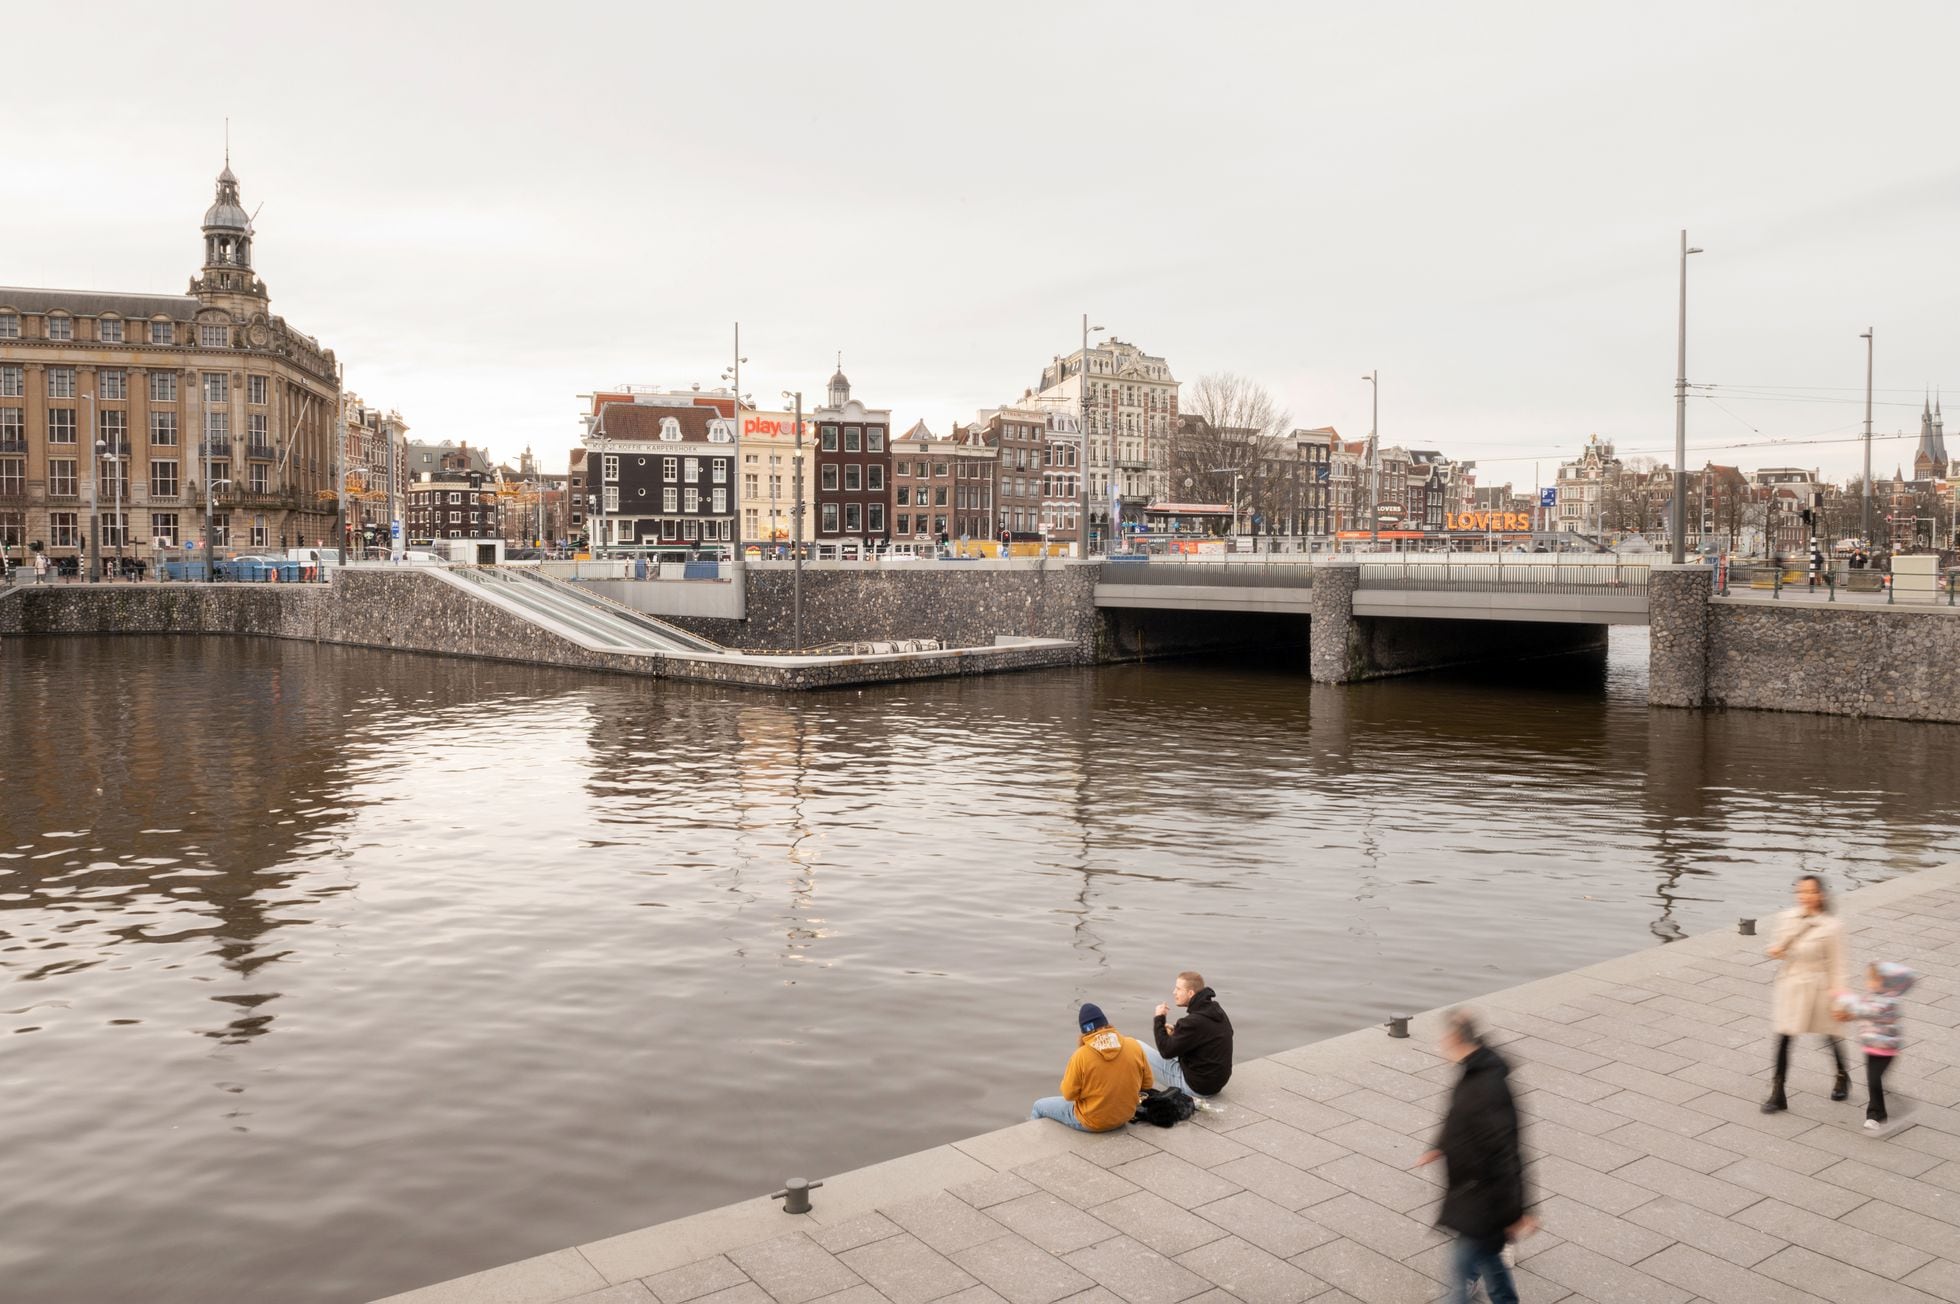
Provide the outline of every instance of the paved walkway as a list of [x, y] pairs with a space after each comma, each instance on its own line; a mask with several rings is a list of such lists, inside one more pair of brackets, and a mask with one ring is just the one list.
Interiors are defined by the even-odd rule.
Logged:
[[[1455, 1069], [1433, 1054], [1434, 1011], [1403, 1041], [1372, 1029], [1243, 1064], [1222, 1100], [1226, 1112], [1176, 1127], [1091, 1136], [1031, 1122], [827, 1180], [812, 1215], [792, 1219], [767, 1199], [748, 1202], [396, 1296], [387, 1304], [922, 1304], [1156, 1304], [1315, 1300], [1321, 1304], [1415, 1304], [1440, 1298], [1447, 1242], [1432, 1226], [1439, 1170], [1410, 1168], [1431, 1134]], [[1906, 962], [1922, 975], [1908, 1002], [1908, 1051], [1889, 1077], [1895, 1131], [1879, 1140], [1862, 1133], [1862, 1078], [1851, 1103], [1829, 1103], [1827, 1061], [1813, 1042], [1798, 1055], [1787, 1114], [1764, 1116], [1769, 975], [1760, 937], [1705, 935], [1475, 1000], [1516, 1068], [1542, 1232], [1523, 1246], [1517, 1278], [1526, 1304], [1862, 1304], [1960, 1301], [1960, 865], [1865, 888], [1843, 898], [1854, 965], [1876, 957]]]

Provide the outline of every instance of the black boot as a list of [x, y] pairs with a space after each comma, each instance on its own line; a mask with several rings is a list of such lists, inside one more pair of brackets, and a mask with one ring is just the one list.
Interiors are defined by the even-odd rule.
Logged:
[[1838, 1073], [1830, 1096], [1831, 1100], [1839, 1102], [1848, 1099], [1850, 1088], [1850, 1079], [1848, 1073], [1841, 1069]]
[[1761, 1106], [1761, 1112], [1768, 1114], [1785, 1111], [1788, 1107], [1785, 1092], [1784, 1079], [1779, 1076], [1773, 1080], [1772, 1090], [1768, 1098]]

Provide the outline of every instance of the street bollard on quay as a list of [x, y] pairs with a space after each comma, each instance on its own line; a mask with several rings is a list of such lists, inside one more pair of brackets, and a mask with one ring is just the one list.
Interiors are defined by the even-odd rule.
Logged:
[[1740, 918], [1738, 926], [1739, 933], [1744, 936], [1756, 936], [1756, 920], [1752, 918]]
[[1410, 1036], [1408, 1027], [1411, 1016], [1401, 1015], [1392, 1015], [1385, 1024], [1390, 1038], [1406, 1039]]
[[800, 1178], [791, 1178], [786, 1181], [784, 1190], [773, 1193], [769, 1198], [784, 1200], [784, 1212], [788, 1214], [805, 1214], [810, 1212], [812, 1207], [809, 1192], [819, 1188], [823, 1185], [821, 1180], [813, 1182]]

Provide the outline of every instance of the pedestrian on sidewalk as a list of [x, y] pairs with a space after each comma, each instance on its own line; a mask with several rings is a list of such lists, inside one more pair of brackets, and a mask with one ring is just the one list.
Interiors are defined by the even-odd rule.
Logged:
[[1418, 1160], [1418, 1167], [1442, 1159], [1446, 1166], [1446, 1188], [1437, 1223], [1458, 1236], [1450, 1260], [1450, 1304], [1468, 1304], [1480, 1279], [1491, 1304], [1517, 1304], [1519, 1297], [1502, 1253], [1506, 1244], [1529, 1235], [1539, 1223], [1527, 1210], [1519, 1118], [1508, 1080], [1509, 1064], [1484, 1042], [1472, 1015], [1460, 1009], [1447, 1012], [1439, 1042], [1439, 1053], [1462, 1068], [1434, 1147]]
[[1029, 1119], [1051, 1119], [1083, 1132], [1112, 1131], [1130, 1122], [1137, 1112], [1140, 1092], [1155, 1085], [1142, 1044], [1119, 1034], [1096, 1004], [1084, 1003], [1078, 1011], [1079, 1044], [1067, 1064], [1058, 1095], [1036, 1100]]
[[1787, 1110], [1785, 1087], [1791, 1042], [1798, 1036], [1810, 1034], [1824, 1036], [1837, 1070], [1830, 1098], [1838, 1102], [1848, 1098], [1850, 1081], [1835, 1024], [1836, 997], [1849, 989], [1844, 931], [1841, 922], [1831, 914], [1828, 895], [1821, 877], [1807, 873], [1795, 883], [1795, 907], [1779, 916], [1767, 955], [1782, 962], [1774, 982], [1772, 1018], [1776, 1041], [1772, 1090], [1760, 1109], [1766, 1114]]
[[1882, 1078], [1902, 1049], [1901, 998], [1915, 982], [1915, 974], [1904, 965], [1891, 962], [1874, 962], [1867, 969], [1868, 996], [1848, 995], [1839, 1005], [1837, 1016], [1840, 1020], [1861, 1019], [1860, 1041], [1864, 1051], [1868, 1097], [1865, 1128], [1876, 1135], [1884, 1131], [1888, 1116]]

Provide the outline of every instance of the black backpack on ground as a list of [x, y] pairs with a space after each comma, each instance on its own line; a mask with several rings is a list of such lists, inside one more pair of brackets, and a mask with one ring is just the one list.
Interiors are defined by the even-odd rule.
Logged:
[[1138, 1109], [1131, 1122], [1136, 1123], [1146, 1122], [1158, 1127], [1168, 1128], [1190, 1118], [1195, 1111], [1195, 1101], [1188, 1093], [1175, 1087], [1146, 1089], [1141, 1092]]

